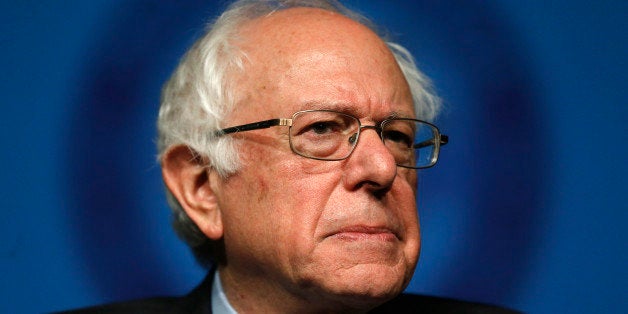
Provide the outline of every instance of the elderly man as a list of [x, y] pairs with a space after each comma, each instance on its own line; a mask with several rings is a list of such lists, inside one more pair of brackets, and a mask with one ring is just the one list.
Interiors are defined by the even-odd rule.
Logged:
[[410, 55], [399, 45], [384, 42], [360, 17], [332, 1], [240, 1], [232, 5], [192, 47], [164, 88], [158, 124], [160, 160], [177, 231], [193, 249], [198, 260], [210, 270], [202, 285], [185, 297], [151, 299], [93, 308], [99, 312], [285, 313], [395, 311], [426, 312], [502, 311], [495, 307], [438, 298], [400, 295], [411, 279], [419, 256], [420, 236], [416, 205], [417, 169], [433, 166], [447, 138], [430, 122], [439, 108], [438, 98], [431, 93], [429, 80], [416, 68]]

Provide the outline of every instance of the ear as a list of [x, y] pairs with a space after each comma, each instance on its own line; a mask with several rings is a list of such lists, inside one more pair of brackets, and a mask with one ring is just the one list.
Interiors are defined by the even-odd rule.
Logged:
[[218, 176], [212, 169], [208, 169], [204, 164], [202, 158], [186, 145], [179, 145], [170, 148], [163, 156], [162, 161], [162, 173], [165, 184], [191, 219], [207, 237], [213, 240], [217, 240], [221, 238], [223, 234], [223, 228], [221, 214], [216, 195], [212, 187], [212, 180], [219, 180]]

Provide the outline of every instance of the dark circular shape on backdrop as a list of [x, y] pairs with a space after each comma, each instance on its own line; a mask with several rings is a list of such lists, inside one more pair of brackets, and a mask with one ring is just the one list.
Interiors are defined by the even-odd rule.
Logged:
[[[523, 274], [530, 254], [526, 249], [538, 233], [533, 226], [542, 197], [542, 160], [529, 155], [542, 156], [545, 144], [538, 127], [541, 115], [536, 112], [530, 80], [508, 27], [483, 3], [477, 1], [455, 2], [456, 9], [452, 11], [452, 1], [424, 1], [379, 2], [361, 3], [361, 10], [391, 29], [404, 30], [418, 28], [421, 35], [434, 37], [434, 47], [415, 47], [402, 37], [401, 42], [410, 48], [437, 82], [447, 80], [448, 73], [440, 73], [429, 64], [447, 63], [463, 81], [469, 100], [466, 104], [452, 104], [442, 119], [442, 128], [450, 133], [453, 142], [445, 148], [438, 169], [426, 171], [422, 179], [431, 183], [419, 190], [435, 200], [471, 194], [464, 205], [464, 233], [446, 264], [455, 266], [437, 274], [440, 294], [495, 302], [507, 298]], [[106, 300], [117, 300], [169, 293], [183, 280], [165, 275], [163, 271], [177, 266], [176, 256], [171, 256], [171, 246], [154, 235], [166, 232], [168, 221], [153, 219], [156, 211], [167, 212], [160, 182], [160, 172], [154, 161], [154, 124], [158, 107], [159, 88], [184, 50], [200, 32], [203, 23], [224, 8], [202, 1], [170, 2], [135, 1], [124, 5], [114, 13], [111, 25], [104, 34], [96, 34], [93, 51], [85, 59], [87, 65], [76, 101], [71, 133], [68, 138], [67, 181], [73, 194], [68, 198], [75, 201], [70, 207], [79, 256]], [[429, 234], [429, 213], [422, 216], [424, 228]], [[409, 289], [421, 290], [420, 283], [413, 283]], [[438, 52], [447, 51], [445, 58]], [[455, 158], [466, 161], [461, 165]], [[460, 171], [466, 175], [460, 180]]]

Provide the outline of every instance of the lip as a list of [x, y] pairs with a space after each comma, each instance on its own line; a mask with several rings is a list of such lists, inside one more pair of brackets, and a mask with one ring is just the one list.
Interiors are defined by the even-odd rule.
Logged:
[[325, 238], [334, 238], [342, 240], [351, 241], [371, 240], [378, 241], [395, 241], [399, 239], [398, 235], [394, 231], [389, 228], [385, 227], [379, 227], [359, 225], [349, 226], [341, 228], [330, 233]]

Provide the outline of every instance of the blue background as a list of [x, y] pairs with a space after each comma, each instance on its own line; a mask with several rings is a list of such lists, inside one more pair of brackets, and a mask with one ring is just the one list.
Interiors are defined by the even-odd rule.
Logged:
[[[386, 27], [391, 37], [412, 49], [421, 67], [433, 78], [446, 106], [437, 124], [452, 137], [437, 167], [422, 172], [418, 200], [424, 239], [421, 260], [409, 291], [495, 303], [534, 313], [627, 312], [628, 306], [627, 235], [627, 159], [627, 33], [628, 3], [624, 1], [510, 1], [352, 1], [346, 2]], [[204, 274], [171, 230], [154, 150], [154, 128], [160, 88], [186, 48], [201, 31], [203, 23], [224, 7], [224, 2], [198, 1], [90, 1], [25, 1], [0, 3], [1, 90], [0, 153], [0, 272], [0, 313], [44, 312], [159, 294], [182, 294], [194, 287]]]

